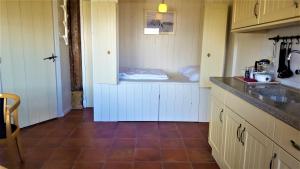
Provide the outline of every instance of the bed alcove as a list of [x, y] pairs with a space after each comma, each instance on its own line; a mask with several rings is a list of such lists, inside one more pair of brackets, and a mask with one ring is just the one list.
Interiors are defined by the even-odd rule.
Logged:
[[[83, 59], [84, 97], [86, 107], [94, 106], [94, 121], [177, 121], [194, 122], [199, 121], [204, 122], [208, 121], [210, 86], [207, 82], [210, 75], [221, 76], [223, 72], [223, 65], [225, 54], [226, 33], [223, 28], [226, 27], [228, 5], [224, 3], [217, 3], [211, 4], [205, 1], [191, 0], [188, 4], [181, 0], [166, 1], [170, 11], [176, 11], [176, 30], [174, 34], [162, 35], [144, 35], [145, 10], [157, 10], [158, 1], [152, 0], [148, 1], [126, 0], [82, 0], [81, 6], [82, 16]], [[119, 80], [119, 69], [123, 67], [149, 69], [160, 69], [166, 72], [170, 79], [158, 80], [137, 80]], [[201, 65], [200, 82], [190, 81], [178, 73], [179, 69], [191, 65]], [[217, 35], [209, 33], [212, 28], [221, 33]], [[207, 52], [213, 57], [207, 59]], [[217, 42], [214, 47], [212, 51], [212, 43]], [[225, 23], [219, 21], [223, 19]], [[213, 64], [216, 66], [207, 66]]]

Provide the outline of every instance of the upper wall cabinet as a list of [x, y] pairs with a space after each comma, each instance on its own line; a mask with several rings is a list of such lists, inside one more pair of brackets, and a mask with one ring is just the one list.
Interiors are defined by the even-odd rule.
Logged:
[[233, 14], [232, 25], [232, 29], [241, 28], [243, 27], [255, 25], [259, 23], [259, 1], [257, 0], [234, 0], [233, 7]]
[[94, 83], [103, 84], [117, 84], [118, 80], [118, 40], [117, 13], [117, 9], [118, 5], [116, 0], [91, 0], [91, 16], [92, 38], [92, 44], [93, 66], [93, 79]]
[[300, 24], [300, 0], [234, 0], [233, 3], [232, 31], [237, 32], [248, 32], [252, 31], [259, 30], [274, 28], [296, 24]]
[[276, 21], [280, 20], [285, 19], [291, 18], [297, 16], [297, 12], [298, 12], [300, 8], [299, 5], [300, 5], [298, 1], [297, 3], [297, 0], [273, 0], [263, 0], [262, 2], [261, 0], [260, 11], [260, 23], [264, 23]]

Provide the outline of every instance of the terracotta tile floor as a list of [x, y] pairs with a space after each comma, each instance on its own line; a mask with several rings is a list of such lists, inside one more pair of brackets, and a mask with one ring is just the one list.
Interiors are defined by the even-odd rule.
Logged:
[[[211, 155], [211, 150], [207, 142], [208, 134], [208, 123], [186, 123], [162, 122], [93, 122], [93, 114], [91, 108], [84, 110], [72, 110], [66, 117], [49, 121], [41, 124], [26, 128], [21, 130], [21, 135], [25, 158], [25, 164], [18, 164], [18, 166], [12, 168], [45, 169], [219, 169]], [[0, 164], [7, 167], [7, 160], [5, 155], [6, 149], [3, 145], [0, 149]]]

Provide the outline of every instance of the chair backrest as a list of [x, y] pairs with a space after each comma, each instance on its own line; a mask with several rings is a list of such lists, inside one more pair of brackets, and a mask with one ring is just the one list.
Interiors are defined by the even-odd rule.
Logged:
[[0, 126], [4, 126], [5, 125], [4, 116], [4, 98], [0, 98]]
[[5, 136], [5, 132], [6, 134], [5, 128], [4, 113], [4, 98], [0, 98], [0, 138], [6, 137]]

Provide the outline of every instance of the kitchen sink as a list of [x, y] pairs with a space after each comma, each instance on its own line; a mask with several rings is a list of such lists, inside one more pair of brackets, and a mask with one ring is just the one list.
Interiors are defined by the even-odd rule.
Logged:
[[278, 84], [274, 84], [276, 85], [249, 85], [248, 92], [248, 94], [258, 97], [261, 100], [266, 100], [278, 103], [287, 104], [287, 103], [291, 104], [296, 103], [300, 103], [300, 99], [299, 94], [295, 94], [295, 92], [290, 89]]

